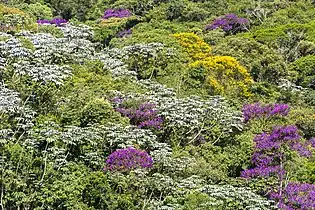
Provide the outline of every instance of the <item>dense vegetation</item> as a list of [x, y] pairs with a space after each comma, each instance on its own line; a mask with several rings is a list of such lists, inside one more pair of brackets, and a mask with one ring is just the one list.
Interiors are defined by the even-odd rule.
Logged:
[[117, 0], [3, 0], [0, 7], [0, 209], [11, 210], [71, 209], [75, 210], [120, 209], [202, 210], [239, 209], [281, 209], [310, 210], [315, 209], [315, 41], [314, 1], [309, 0], [289, 0], [267, 1], [241, 0]]

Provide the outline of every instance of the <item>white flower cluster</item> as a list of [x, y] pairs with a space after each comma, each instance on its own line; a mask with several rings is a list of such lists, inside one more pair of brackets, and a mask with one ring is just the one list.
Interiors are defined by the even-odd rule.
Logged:
[[41, 33], [36, 34], [24, 34], [27, 38], [31, 40], [36, 50], [34, 52], [34, 59], [39, 60], [46, 63], [71, 63], [82, 62], [86, 59], [92, 59], [95, 51], [93, 43], [88, 40], [81, 38], [57, 38], [49, 34]]
[[0, 58], [0, 70], [3, 69], [5, 69], [6, 65], [6, 59], [1, 57]]
[[18, 93], [5, 87], [4, 85], [0, 84], [0, 112], [8, 113], [12, 113], [19, 112], [21, 109], [21, 100]]
[[[13, 64], [15, 73], [22, 75], [28, 75], [34, 81], [40, 81], [44, 84], [50, 81], [58, 85], [63, 84], [63, 81], [71, 75], [71, 68], [62, 64], [82, 63], [86, 60], [92, 60], [95, 55], [95, 50], [94, 45], [89, 39], [93, 36], [93, 32], [86, 26], [81, 25], [79, 26], [75, 26], [71, 24], [68, 24], [60, 29], [64, 32], [65, 37], [59, 38], [55, 37], [51, 34], [41, 33], [34, 34], [27, 31], [23, 31], [13, 36], [2, 32], [0, 35], [7, 38], [5, 41], [0, 41], [0, 69], [4, 69], [9, 64]], [[24, 47], [19, 38], [20, 37], [30, 40], [33, 45], [34, 49], [33, 51]]]
[[72, 75], [71, 73], [72, 69], [68, 66], [48, 65], [40, 63], [31, 64], [30, 62], [26, 61], [20, 61], [18, 62], [13, 64], [15, 73], [19, 74], [20, 75], [28, 75], [31, 79], [33, 81], [39, 82], [40, 80], [43, 84], [47, 84], [48, 82], [52, 82], [56, 84], [57, 85], [61, 85], [63, 84], [63, 80]]
[[0, 117], [3, 117], [3, 114], [11, 115], [12, 118], [14, 123], [14, 131], [10, 129], [0, 129], [0, 138], [3, 143], [7, 140], [12, 138], [16, 131], [25, 131], [33, 127], [35, 125], [32, 123], [35, 113], [34, 111], [33, 111], [23, 103], [19, 96], [19, 93], [13, 90], [7, 88], [2, 84], [0, 84]]
[[103, 51], [100, 53], [98, 53], [95, 59], [99, 59], [104, 65], [103, 69], [109, 70], [114, 78], [130, 77], [131, 78], [136, 79], [137, 74], [135, 71], [131, 71], [129, 70], [127, 65], [119, 59], [115, 58], [111, 55], [111, 51]]
[[210, 206], [219, 208], [220, 207], [226, 209], [234, 209], [237, 207], [238, 209], [261, 210], [265, 210], [278, 209], [274, 206], [274, 202], [266, 199], [252, 192], [249, 188], [241, 187], [234, 187], [230, 185], [206, 185], [200, 190], [209, 195], [210, 198], [213, 198], [213, 202], [207, 204]]
[[307, 88], [305, 88], [301, 86], [299, 86], [290, 81], [286, 79], [283, 79], [283, 78], [279, 80], [279, 84], [278, 87], [284, 90], [293, 92], [297, 92], [304, 93], [302, 92], [307, 91]]
[[72, 39], [83, 39], [92, 40], [94, 35], [94, 33], [89, 26], [82, 24], [75, 26], [74, 24], [70, 23], [62, 27], [59, 27], [59, 29], [63, 32], [64, 36], [64, 37]]
[[[106, 140], [104, 146], [105, 144], [109, 151], [110, 150], [120, 148], [134, 147], [136, 145], [144, 149], [160, 149], [161, 145], [158, 143], [156, 135], [153, 134], [150, 130], [140, 129], [135, 126], [125, 126], [118, 124], [108, 124], [106, 125], [101, 125], [97, 127], [97, 132], [101, 134]], [[162, 146], [164, 145], [163, 143]]]
[[0, 42], [0, 51], [1, 57], [7, 58], [12, 60], [13, 59], [27, 59], [32, 56], [32, 52], [28, 49], [23, 47], [18, 38], [12, 37], [8, 39], [8, 40]]
[[137, 44], [129, 46], [122, 48], [122, 53], [116, 56], [120, 56], [122, 60], [123, 59], [127, 59], [126, 60], [130, 57], [128, 56], [133, 56], [137, 55], [142, 57], [145, 58], [157, 58], [159, 54], [165, 50], [167, 51], [167, 55], [170, 56], [174, 55], [173, 54], [173, 49], [167, 48], [166, 49], [164, 45], [165, 44], [152, 42], [153, 43], [141, 44]]

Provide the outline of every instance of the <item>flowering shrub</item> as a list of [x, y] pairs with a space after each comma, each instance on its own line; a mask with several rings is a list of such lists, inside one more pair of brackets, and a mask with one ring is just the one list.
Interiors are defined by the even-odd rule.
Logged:
[[285, 210], [292, 210], [296, 209], [303, 210], [310, 210], [315, 208], [315, 185], [305, 183], [289, 182], [286, 187], [282, 190], [274, 191], [269, 193], [269, 197], [279, 202], [278, 207]]
[[68, 66], [48, 65], [46, 65], [39, 63], [32, 65], [28, 62], [19, 62], [14, 64], [15, 72], [19, 75], [28, 75], [31, 79], [32, 80], [37, 82], [38, 81], [42, 82], [42, 84], [47, 84], [48, 82], [52, 82], [56, 84], [57, 85], [61, 85], [63, 84], [63, 80], [71, 76], [71, 71], [72, 69]]
[[277, 127], [274, 127], [270, 134], [264, 133], [256, 136], [254, 140], [255, 144], [255, 151], [252, 157], [252, 163], [256, 166], [252, 169], [245, 170], [240, 175], [245, 178], [266, 177], [276, 175], [279, 181], [279, 185], [277, 189], [268, 193], [270, 198], [278, 201], [278, 208], [287, 210], [296, 209], [300, 209], [305, 210], [315, 208], [315, 201], [314, 197], [315, 193], [315, 186], [310, 184], [288, 183], [288, 185], [284, 187], [284, 183], [286, 174], [286, 162], [289, 160], [289, 156], [284, 152], [288, 150], [296, 151], [300, 156], [309, 157], [313, 154], [308, 147], [313, 146], [315, 140], [311, 139], [302, 144], [301, 137], [298, 133], [298, 130], [296, 126], [281, 126]]
[[18, 93], [5, 87], [4, 85], [0, 84], [0, 113], [5, 112], [5, 113], [10, 112], [15, 113], [13, 112], [18, 112], [19, 109], [21, 109], [21, 104], [20, 106], [21, 100]]
[[247, 122], [252, 119], [263, 117], [270, 118], [270, 117], [279, 116], [287, 116], [290, 110], [290, 109], [289, 105], [285, 104], [275, 104], [261, 105], [260, 103], [257, 103], [253, 104], [247, 104], [243, 106], [242, 110], [245, 121], [246, 122]]
[[198, 36], [196, 34], [192, 33], [176, 33], [178, 34], [173, 34], [173, 38], [174, 36], [179, 42], [184, 51], [185, 52], [194, 60], [204, 59], [205, 58], [211, 55], [211, 47]]
[[37, 23], [40, 24], [49, 24], [59, 26], [63, 25], [67, 23], [68, 23], [68, 21], [64, 19], [60, 18], [55, 18], [49, 21], [50, 20], [37, 20]]
[[268, 210], [277, 209], [274, 204], [274, 201], [267, 199], [253, 192], [250, 188], [240, 187], [236, 187], [229, 185], [205, 185], [201, 190], [209, 195], [209, 197], [214, 198], [210, 201], [211, 205], [210, 204], [209, 209], [247, 209], [255, 209]]
[[158, 111], [155, 109], [156, 105], [151, 103], [144, 103], [139, 105], [139, 107], [135, 108], [116, 108], [116, 111], [120, 112], [123, 115], [129, 118], [131, 122], [131, 124], [136, 125], [140, 128], [144, 128], [144, 127], [148, 128], [152, 127], [153, 128], [160, 129], [162, 125], [163, 121], [163, 119], [162, 118], [158, 116]]
[[228, 14], [223, 17], [215, 19], [212, 23], [206, 26], [206, 30], [214, 30], [220, 28], [229, 33], [234, 34], [238, 32], [244, 31], [248, 30], [249, 25], [249, 21], [245, 18], [241, 18], [239, 17], [235, 14]]
[[213, 92], [221, 94], [223, 93], [227, 94], [228, 93], [235, 93], [238, 95], [246, 96], [247, 97], [252, 95], [249, 90], [249, 86], [253, 83], [253, 81], [249, 73], [243, 66], [239, 64], [235, 58], [228, 56], [215, 56], [211, 57], [208, 57], [202, 60], [196, 61], [190, 65], [191, 68], [196, 69], [204, 69], [205, 73], [207, 76], [206, 80]]
[[3, 28], [4, 31], [18, 31], [21, 29], [25, 30], [34, 29], [36, 25], [34, 24], [33, 20], [29, 15], [17, 8], [9, 7], [4, 6], [4, 4], [0, 4], [0, 28]]
[[107, 9], [107, 11], [106, 9], [102, 18], [104, 19], [108, 19], [113, 17], [118, 18], [123, 18], [128, 17], [132, 15], [130, 11], [126, 9]]
[[131, 148], [121, 149], [117, 150], [110, 155], [107, 159], [106, 161], [106, 165], [104, 169], [106, 172], [107, 170], [114, 171], [123, 171], [130, 170], [138, 168], [150, 168], [153, 166], [153, 162], [152, 158], [147, 152], [135, 149], [130, 147]]
[[259, 177], [259, 176], [266, 177], [270, 176], [273, 174], [278, 173], [279, 177], [282, 178], [285, 172], [284, 164], [288, 158], [283, 151], [284, 148], [287, 148], [293, 151], [297, 151], [300, 156], [308, 157], [312, 155], [310, 150], [307, 148], [309, 144], [308, 142], [304, 143], [301, 142], [301, 137], [298, 133], [297, 126], [282, 126], [274, 127], [271, 133], [263, 133], [256, 136], [254, 140], [255, 144], [255, 151], [252, 157], [252, 164], [256, 166], [254, 168], [243, 171], [241, 176], [246, 178]]

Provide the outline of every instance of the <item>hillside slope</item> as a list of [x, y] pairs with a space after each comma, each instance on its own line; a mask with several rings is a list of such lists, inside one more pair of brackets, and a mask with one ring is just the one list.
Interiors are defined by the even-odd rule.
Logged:
[[68, 0], [64, 1], [46, 0], [37, 1], [7, 0], [0, 4], [0, 172], [0, 209], [46, 209], [88, 209], [92, 210], [111, 209], [220, 210], [227, 209], [293, 209], [310, 210], [315, 209], [315, 66], [315, 9], [312, 1], [290, 1], [286, 0], [272, 1], [143, 0], [139, 1], [127, 0], [112, 1], [108, 0]]

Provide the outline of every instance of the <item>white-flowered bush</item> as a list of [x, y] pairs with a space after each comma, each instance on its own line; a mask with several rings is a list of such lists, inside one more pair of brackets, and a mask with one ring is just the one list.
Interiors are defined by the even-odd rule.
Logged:
[[234, 187], [230, 185], [206, 185], [200, 190], [209, 195], [212, 201], [208, 205], [218, 209], [244, 209], [257, 210], [255, 209], [267, 210], [276, 209], [274, 201], [268, 200], [252, 192], [251, 189], [242, 187]]
[[159, 111], [159, 115], [164, 118], [163, 128], [165, 132], [168, 132], [176, 130], [182, 141], [192, 143], [202, 136], [203, 133], [207, 131], [207, 126], [214, 126], [218, 126], [223, 134], [228, 134], [237, 131], [241, 131], [243, 128], [243, 118], [240, 112], [233, 110], [222, 96], [214, 96], [206, 100], [195, 96], [184, 98], [177, 98], [176, 94], [173, 90], [154, 82], [147, 80], [142, 80], [137, 82], [150, 91], [143, 94], [125, 94], [118, 92], [113, 93], [115, 97], [123, 98], [123, 100], [136, 100], [147, 101], [156, 105], [156, 109]]
[[39, 82], [46, 84], [49, 82], [53, 82], [57, 85], [62, 85], [64, 80], [68, 77], [72, 75], [71, 74], [72, 69], [68, 66], [49, 65], [41, 63], [30, 64], [32, 63], [25, 61], [21, 61], [13, 64], [14, 69], [15, 73], [16, 73], [22, 76], [26, 75], [30, 77], [32, 81]]
[[19, 93], [15, 91], [11, 90], [7, 88], [3, 85], [1, 83], [0, 88], [0, 112], [9, 113], [19, 112], [21, 109], [21, 100], [19, 97]]

